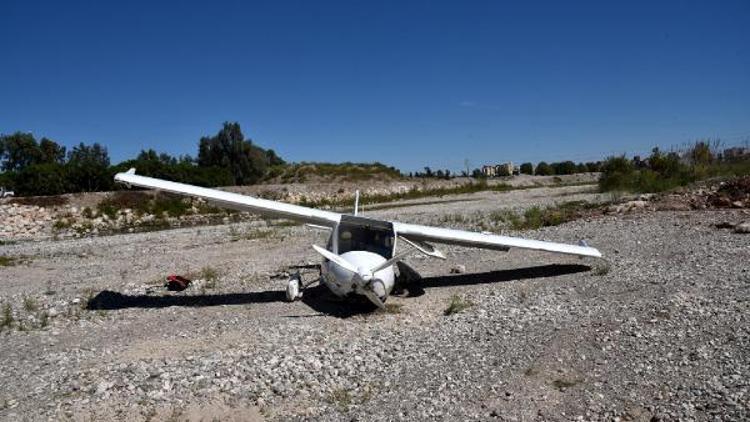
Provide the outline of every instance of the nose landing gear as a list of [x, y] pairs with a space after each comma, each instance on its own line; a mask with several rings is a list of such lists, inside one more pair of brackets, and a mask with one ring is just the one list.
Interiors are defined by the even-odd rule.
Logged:
[[292, 302], [302, 297], [301, 286], [301, 278], [299, 272], [290, 277], [287, 283], [286, 292], [286, 297], [287, 301]]

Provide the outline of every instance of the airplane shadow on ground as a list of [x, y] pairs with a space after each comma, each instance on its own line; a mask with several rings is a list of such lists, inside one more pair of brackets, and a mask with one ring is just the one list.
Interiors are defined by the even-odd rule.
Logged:
[[[105, 289], [89, 300], [86, 307], [87, 310], [115, 310], [131, 308], [162, 308], [174, 306], [189, 307], [205, 307], [229, 305], [243, 305], [257, 303], [285, 302], [285, 292], [281, 290], [256, 292], [197, 295], [127, 295]], [[472, 285], [561, 276], [589, 271], [591, 267], [578, 264], [555, 264], [468, 274], [450, 275], [417, 279], [397, 288], [393, 294], [408, 297], [417, 297], [424, 294], [424, 289], [452, 286]], [[372, 313], [376, 307], [365, 300], [345, 300], [335, 297], [325, 286], [317, 285], [305, 290], [302, 301], [312, 309], [322, 314], [343, 318]]]

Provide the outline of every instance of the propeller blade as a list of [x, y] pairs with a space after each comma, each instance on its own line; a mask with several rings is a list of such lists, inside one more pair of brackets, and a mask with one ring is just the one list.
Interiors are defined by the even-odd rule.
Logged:
[[349, 262], [345, 259], [338, 255], [316, 245], [312, 245], [315, 251], [317, 252], [325, 258], [335, 263], [341, 267], [355, 274], [358, 274], [358, 270], [353, 264]]
[[385, 309], [385, 305], [384, 304], [374, 291], [368, 288], [364, 288], [359, 291], [364, 295], [364, 296], [379, 308], [381, 309]]
[[379, 271], [389, 267], [391, 266], [398, 261], [402, 259], [404, 254], [399, 255], [395, 256], [394, 257], [378, 265], [371, 269], [371, 271], [373, 274]]
[[407, 249], [384, 262], [372, 268], [371, 271], [373, 274], [378, 271], [382, 270], [391, 266], [405, 257], [409, 253], [414, 249]]

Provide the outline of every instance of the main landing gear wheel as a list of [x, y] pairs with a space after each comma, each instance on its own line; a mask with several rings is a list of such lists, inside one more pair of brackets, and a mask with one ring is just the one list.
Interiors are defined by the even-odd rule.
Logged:
[[292, 302], [302, 297], [300, 289], [301, 285], [299, 277], [293, 277], [289, 279], [286, 290], [286, 297], [289, 302]]

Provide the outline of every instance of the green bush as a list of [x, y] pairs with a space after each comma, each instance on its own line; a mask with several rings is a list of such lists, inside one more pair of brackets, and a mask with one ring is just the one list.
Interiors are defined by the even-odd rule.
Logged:
[[97, 204], [97, 208], [100, 213], [105, 214], [111, 218], [115, 217], [119, 211], [126, 209], [130, 209], [139, 214], [152, 214], [160, 216], [165, 213], [173, 217], [178, 217], [187, 213], [190, 208], [190, 205], [185, 198], [176, 195], [160, 193], [154, 195], [148, 192], [142, 191], [120, 191], [112, 194]]
[[682, 153], [672, 152], [665, 154], [655, 147], [647, 161], [647, 166], [636, 167], [634, 163], [623, 156], [608, 158], [602, 165], [602, 174], [598, 185], [602, 191], [660, 192], [687, 185], [696, 181], [719, 176], [740, 176], [750, 174], [750, 160], [746, 159], [729, 162], [718, 160], [708, 141], [699, 141]]

